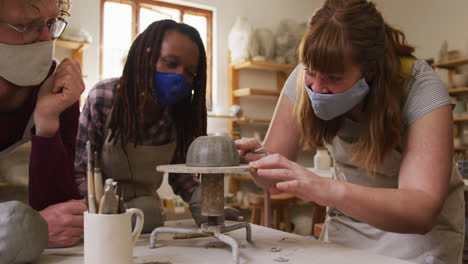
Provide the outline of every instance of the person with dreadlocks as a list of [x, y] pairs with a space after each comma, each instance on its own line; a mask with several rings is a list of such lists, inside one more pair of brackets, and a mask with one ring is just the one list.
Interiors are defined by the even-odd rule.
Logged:
[[[185, 163], [186, 153], [191, 142], [198, 136], [206, 135], [207, 123], [206, 98], [206, 56], [204, 46], [197, 30], [188, 25], [170, 20], [162, 20], [153, 23], [135, 39], [129, 51], [122, 76], [99, 82], [90, 92], [80, 117], [75, 164], [76, 178], [80, 191], [84, 196], [85, 188], [85, 171], [87, 160], [85, 149], [86, 141], [90, 141], [93, 151], [99, 152], [99, 160], [104, 178], [112, 178], [117, 181], [122, 191], [127, 207], [134, 207], [142, 209], [145, 215], [143, 232], [150, 232], [156, 227], [162, 225], [164, 218], [160, 200], [156, 191], [161, 185], [163, 174], [154, 171], [157, 164]], [[169, 174], [169, 182], [175, 194], [180, 195], [184, 201], [189, 202], [192, 215], [198, 225], [208, 220], [201, 216], [200, 200], [201, 196], [199, 180], [192, 174]], [[237, 220], [241, 219], [233, 208], [226, 208], [226, 218]]]
[[[463, 182], [453, 159], [453, 146], [451, 102], [446, 88], [437, 75], [425, 61], [416, 59], [412, 54], [414, 49], [406, 43], [404, 34], [386, 23], [374, 3], [366, 0], [326, 0], [321, 8], [314, 13], [298, 49], [300, 64], [286, 81], [264, 144], [267, 154], [253, 154], [245, 151], [261, 147], [256, 139], [242, 139], [236, 142], [242, 158], [256, 168], [259, 176], [275, 180], [271, 192], [287, 192], [329, 208], [320, 239], [422, 264], [433, 263], [462, 263], [464, 237], [464, 221]], [[333, 179], [323, 178], [294, 162], [304, 144], [314, 149], [325, 144], [334, 160]]]
[[[45, 246], [52, 247], [64, 247], [76, 244], [82, 235], [83, 219], [82, 215], [86, 208], [84, 201], [72, 200], [79, 197], [74, 181], [74, 160], [76, 135], [78, 126], [79, 110], [78, 100], [85, 87], [79, 63], [66, 58], [59, 64], [53, 57], [55, 39], [61, 35], [67, 26], [68, 11], [70, 4], [68, 0], [0, 0], [0, 127], [0, 178], [4, 180], [13, 178], [28, 182], [29, 196], [29, 205], [16, 201], [9, 201], [0, 204], [0, 263], [20, 263], [31, 262]], [[18, 195], [6, 198], [2, 192], [2, 200], [18, 199]], [[29, 142], [30, 148], [20, 147]]]

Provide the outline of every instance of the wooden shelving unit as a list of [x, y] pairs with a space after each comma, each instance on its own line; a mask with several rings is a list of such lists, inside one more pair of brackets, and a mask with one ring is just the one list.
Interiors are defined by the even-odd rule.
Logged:
[[468, 150], [468, 146], [461, 146], [459, 147], [454, 147], [454, 150], [457, 151], [467, 151]]
[[271, 121], [271, 119], [254, 118], [245, 116], [237, 119], [237, 122], [242, 124], [253, 123], [264, 123], [269, 124]]
[[[230, 63], [229, 68], [229, 105], [239, 105], [239, 97], [256, 96], [269, 96], [275, 98], [279, 97], [283, 86], [290, 72], [297, 66], [288, 64], [281, 64], [273, 62], [246, 60], [239, 61]], [[275, 90], [260, 89], [254, 88], [243, 88], [239, 87], [239, 70], [258, 70], [274, 72], [276, 73], [277, 86]], [[243, 117], [233, 118], [230, 123], [229, 130], [230, 135], [236, 138], [233, 132], [234, 128], [234, 124], [259, 123], [268, 123], [272, 121], [269, 119], [253, 118], [245, 116]]]
[[86, 42], [80, 42], [62, 39], [58, 37], [55, 42], [56, 47], [59, 47], [72, 50], [72, 59], [75, 60], [79, 61], [81, 66], [83, 66], [83, 53], [90, 45], [90, 43]]
[[461, 65], [466, 64], [468, 63], [468, 57], [466, 58], [462, 58], [451, 60], [446, 61], [444, 62], [436, 63], [432, 64], [432, 67], [436, 67], [441, 68], [451, 69]]
[[461, 122], [468, 121], [468, 114], [462, 114], [460, 115], [454, 115], [453, 120], [456, 122]]
[[211, 118], [219, 118], [232, 119], [237, 118], [232, 116], [226, 115], [210, 115], [209, 113], [208, 117]]
[[236, 70], [247, 69], [262, 70], [278, 72], [291, 73], [289, 72], [293, 71], [296, 66], [295, 65], [285, 64], [281, 64], [273, 62], [259, 61], [246, 60], [243, 60], [232, 63], [231, 66]]
[[237, 117], [225, 115], [208, 115], [208, 117], [213, 118], [221, 118], [230, 119], [239, 123], [267, 123], [267, 124], [271, 122], [271, 119], [254, 118], [246, 116]]
[[[229, 106], [240, 105], [240, 97], [261, 96], [272, 97], [275, 102], [281, 93], [284, 84], [290, 72], [292, 72], [296, 66], [294, 65], [282, 64], [271, 62], [259, 61], [244, 60], [235, 62], [229, 64]], [[276, 80], [277, 82], [276, 89], [266, 90], [268, 89], [239, 87], [239, 70], [255, 70], [268, 71], [276, 73]], [[248, 116], [232, 117], [228, 116], [213, 116], [211, 117], [230, 118], [229, 127], [229, 133], [234, 140], [240, 137], [240, 130], [239, 126], [243, 124], [263, 124], [268, 125], [272, 119], [250, 117]], [[250, 175], [240, 175], [230, 174], [229, 179], [230, 193], [236, 194], [239, 190], [239, 186], [241, 182], [252, 182]], [[240, 209], [250, 209], [250, 206], [244, 206], [240, 200], [239, 202], [231, 205]]]
[[276, 96], [276, 97], [280, 95], [280, 91], [274, 90], [255, 89], [251, 88], [244, 88], [240, 89], [233, 91], [235, 97], [239, 97], [255, 95], [266, 96]]
[[449, 94], [454, 94], [468, 92], [468, 87], [460, 87], [458, 88], [449, 88], [448, 90]]
[[[451, 83], [453, 80], [453, 75], [458, 71], [458, 67], [464, 64], [468, 64], [468, 57], [460, 58], [432, 64], [432, 67], [448, 69], [449, 82]], [[455, 88], [448, 88], [448, 91], [451, 96], [458, 96], [468, 92], [468, 87], [457, 87]], [[465, 114], [454, 114], [453, 117], [454, 122], [468, 122], [468, 113]], [[454, 147], [454, 152], [464, 152], [468, 150], [468, 147]], [[457, 125], [459, 132], [460, 129]]]

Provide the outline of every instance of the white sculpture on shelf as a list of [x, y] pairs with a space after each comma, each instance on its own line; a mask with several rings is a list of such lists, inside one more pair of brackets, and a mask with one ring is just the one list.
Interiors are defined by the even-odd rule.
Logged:
[[231, 61], [234, 62], [242, 60], [250, 59], [249, 46], [251, 41], [253, 30], [252, 26], [245, 17], [237, 17], [230, 32], [228, 36], [228, 46], [231, 53]]
[[306, 27], [306, 23], [298, 23], [291, 19], [287, 19], [281, 21], [279, 25], [275, 36], [275, 40], [276, 52], [275, 61], [279, 63], [297, 64], [297, 59], [296, 50], [299, 43], [305, 31]]
[[273, 31], [269, 29], [265, 28], [260, 28], [255, 30], [251, 38], [251, 41], [249, 47], [250, 54], [252, 60], [261, 61], [273, 61], [275, 56], [275, 44]]
[[231, 52], [231, 61], [234, 62], [242, 60], [273, 61], [286, 64], [297, 64], [297, 60], [296, 49], [306, 29], [306, 23], [299, 23], [289, 19], [281, 21], [275, 34], [269, 28], [259, 28], [254, 30], [252, 26], [245, 17], [237, 17], [229, 34], [228, 39], [228, 45]]

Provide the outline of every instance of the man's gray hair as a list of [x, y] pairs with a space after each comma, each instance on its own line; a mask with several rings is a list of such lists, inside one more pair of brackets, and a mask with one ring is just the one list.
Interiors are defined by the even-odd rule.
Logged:
[[[71, 5], [71, 0], [56, 0], [58, 8], [59, 9], [61, 13], [60, 16], [70, 16], [70, 13], [69, 13]], [[0, 0], [0, 1], [4, 1], [2, 0]]]

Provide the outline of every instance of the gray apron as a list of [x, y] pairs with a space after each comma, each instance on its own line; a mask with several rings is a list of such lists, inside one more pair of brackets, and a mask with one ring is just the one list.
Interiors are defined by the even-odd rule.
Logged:
[[30, 136], [30, 131], [34, 124], [33, 114], [29, 120], [23, 133], [22, 138], [11, 146], [0, 152], [0, 182], [7, 182], [6, 186], [0, 186], [0, 202], [14, 200], [18, 200], [28, 204], [28, 191], [29, 169], [29, 165], [31, 149]]
[[128, 143], [124, 150], [120, 139], [116, 144], [109, 142], [110, 130], [107, 131], [107, 137], [103, 145], [101, 152], [101, 167], [104, 178], [112, 178], [118, 182], [119, 188], [124, 188], [124, 198], [127, 208], [137, 208], [143, 211], [145, 217], [144, 222], [143, 233], [151, 232], [155, 228], [163, 225], [165, 218], [163, 207], [157, 191], [163, 180], [164, 173], [155, 171], [156, 166], [161, 165], [170, 164], [176, 149], [176, 139], [175, 130], [173, 129], [171, 140], [168, 144], [157, 146], [144, 146], [138, 145], [135, 147], [133, 143]]
[[[402, 234], [383, 231], [348, 216], [335, 208], [327, 207], [327, 215], [323, 231], [320, 238], [323, 240], [376, 253], [410, 261], [421, 264], [462, 263], [462, 257], [464, 238], [464, 200], [463, 193], [464, 183], [454, 162], [447, 197], [442, 210], [438, 217], [437, 224], [431, 231], [424, 235], [414, 234]], [[370, 177], [355, 163], [351, 162], [352, 152], [351, 144], [359, 135], [359, 124], [346, 119], [342, 128], [331, 144], [326, 146], [334, 159], [333, 179], [371, 187], [386, 188], [398, 188], [398, 182], [399, 170], [402, 157], [401, 144], [386, 161], [384, 165], [377, 172], [375, 178]]]

